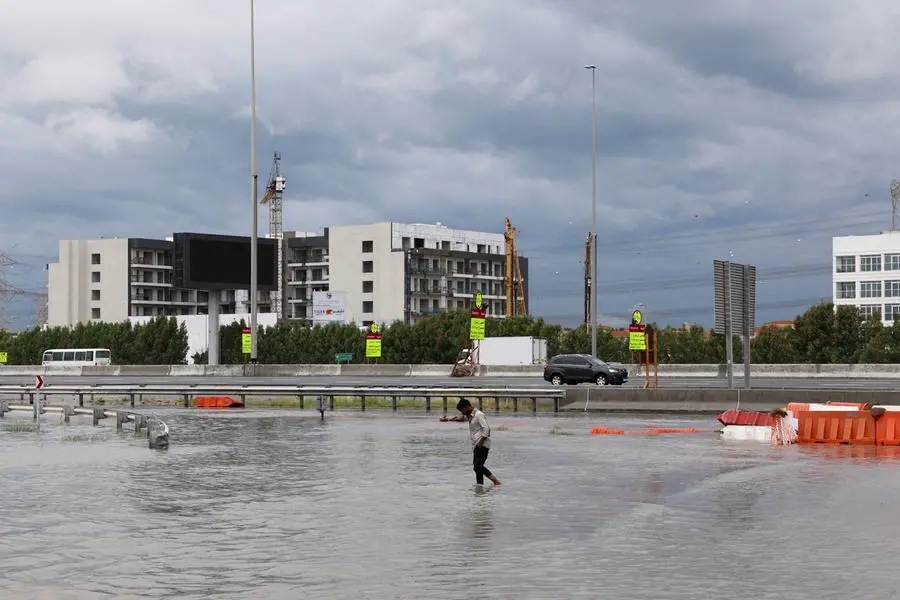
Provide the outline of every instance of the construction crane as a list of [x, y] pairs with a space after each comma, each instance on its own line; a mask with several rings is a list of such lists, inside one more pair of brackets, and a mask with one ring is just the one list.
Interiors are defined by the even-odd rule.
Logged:
[[589, 233], [586, 237], [585, 246], [584, 271], [584, 322], [589, 328], [591, 319], [591, 285], [592, 287], [591, 275], [592, 237]]
[[271, 301], [275, 308], [276, 318], [280, 321], [283, 315], [283, 274], [284, 270], [283, 243], [283, 194], [285, 187], [285, 179], [280, 172], [280, 163], [281, 157], [280, 152], [275, 151], [271, 170], [265, 193], [261, 200], [261, 204], [268, 205], [269, 209], [269, 238], [278, 240], [276, 263], [277, 267], [276, 274], [276, 290], [271, 293]]
[[518, 250], [515, 241], [518, 230], [512, 226], [510, 218], [506, 216], [505, 223], [505, 229], [506, 273], [505, 277], [506, 291], [506, 317], [521, 316], [527, 316], [524, 286], [524, 280], [522, 276]]

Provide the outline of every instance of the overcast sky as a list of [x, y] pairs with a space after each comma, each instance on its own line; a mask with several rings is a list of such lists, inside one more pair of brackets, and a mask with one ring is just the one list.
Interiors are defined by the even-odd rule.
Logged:
[[[900, 175], [899, 3], [887, 0], [490, 0], [373, 0], [369, 2], [256, 0], [260, 176], [266, 180], [273, 150], [283, 153], [286, 230], [315, 230], [323, 226], [392, 220], [501, 231], [505, 215], [520, 229], [520, 251], [531, 258], [531, 312], [570, 325], [582, 319], [583, 245], [591, 223], [591, 75], [583, 65], [596, 64], [601, 314], [609, 321], [624, 321], [635, 303], [644, 302], [651, 319], [671, 323], [712, 321], [712, 261], [718, 257], [759, 266], [758, 321], [792, 317], [818, 298], [830, 298], [830, 238], [834, 233], [875, 232], [890, 225], [889, 180]], [[169, 235], [176, 229], [241, 234], [249, 231], [249, 0], [31, 0], [5, 9], [0, 26], [0, 248], [21, 262], [2, 277], [30, 291], [41, 291], [59, 239]], [[34, 301], [20, 298], [11, 309], [18, 326], [31, 323]], [[261, 234], [268, 228], [265, 206], [260, 211]]]

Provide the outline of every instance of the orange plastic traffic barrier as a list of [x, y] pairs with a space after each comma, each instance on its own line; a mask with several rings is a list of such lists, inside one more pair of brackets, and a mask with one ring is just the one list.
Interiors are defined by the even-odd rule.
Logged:
[[625, 431], [620, 429], [609, 429], [605, 427], [593, 427], [591, 431], [591, 435], [624, 435]]
[[802, 411], [796, 414], [798, 422], [797, 444], [837, 444], [872, 445], [876, 443], [876, 420], [869, 411], [847, 410], [849, 411]]
[[227, 396], [202, 396], [194, 398], [194, 406], [198, 408], [242, 408], [245, 403]]
[[635, 432], [635, 433], [645, 435], [679, 434], [701, 433], [701, 430], [694, 428], [671, 428], [660, 427], [656, 428], [651, 428]]
[[880, 411], [877, 408], [871, 412], [876, 422], [875, 426], [876, 444], [888, 446], [900, 446], [900, 413]]

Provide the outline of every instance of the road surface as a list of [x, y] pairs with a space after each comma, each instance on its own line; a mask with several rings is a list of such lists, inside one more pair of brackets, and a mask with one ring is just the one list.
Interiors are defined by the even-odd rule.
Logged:
[[[488, 377], [466, 378], [434, 377], [358, 377], [336, 376], [270, 377], [182, 377], [166, 376], [144, 377], [104, 376], [64, 376], [44, 375], [45, 386], [69, 386], [107, 384], [132, 385], [283, 385], [336, 386], [411, 387], [500, 387], [518, 388], [529, 387], [552, 387], [540, 377]], [[751, 387], [765, 389], [877, 389], [894, 390], [900, 388], [900, 379], [882, 378], [843, 378], [829, 377], [807, 378], [771, 378], [757, 377], [751, 380]], [[659, 377], [659, 387], [673, 389], [694, 389], [727, 388], [725, 378], [685, 377]], [[0, 385], [32, 385], [35, 378], [27, 376], [0, 376]], [[641, 388], [644, 382], [644, 378], [635, 378], [624, 384], [623, 388]], [[743, 387], [743, 377], [734, 377], [735, 388]], [[591, 384], [580, 384], [584, 387]]]

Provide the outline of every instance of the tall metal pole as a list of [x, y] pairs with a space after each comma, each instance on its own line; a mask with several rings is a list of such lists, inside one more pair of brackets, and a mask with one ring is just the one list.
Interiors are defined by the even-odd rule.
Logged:
[[250, 303], [251, 307], [250, 324], [251, 346], [250, 363], [257, 362], [258, 273], [257, 257], [258, 247], [258, 178], [256, 156], [256, 86], [255, 63], [255, 27], [254, 0], [250, 0], [250, 31], [251, 85], [251, 117], [250, 140], [251, 201], [252, 215], [250, 266]]
[[597, 275], [598, 271], [597, 228], [596, 173], [597, 160], [596, 153], [596, 81], [595, 77], [596, 69], [595, 65], [588, 65], [584, 67], [591, 72], [592, 90], [592, 199], [591, 262], [590, 310], [591, 314], [590, 322], [591, 330], [591, 356], [597, 358], [597, 321], [598, 317], [597, 296]]

